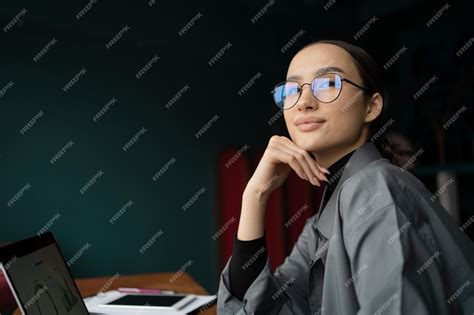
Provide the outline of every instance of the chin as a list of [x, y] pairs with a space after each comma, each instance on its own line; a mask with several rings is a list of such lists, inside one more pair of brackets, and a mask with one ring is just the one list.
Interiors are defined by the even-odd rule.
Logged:
[[298, 137], [293, 138], [296, 145], [300, 147], [309, 152], [317, 152], [322, 150], [325, 148], [325, 144], [320, 141], [320, 137], [318, 134], [317, 136], [308, 134], [309, 135], [303, 136], [299, 135]]

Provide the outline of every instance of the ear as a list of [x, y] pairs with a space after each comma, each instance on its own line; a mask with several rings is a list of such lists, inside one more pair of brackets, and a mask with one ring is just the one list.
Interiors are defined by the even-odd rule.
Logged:
[[367, 103], [365, 122], [371, 122], [377, 118], [381, 113], [383, 108], [383, 99], [380, 93], [377, 92], [372, 95], [370, 99]]

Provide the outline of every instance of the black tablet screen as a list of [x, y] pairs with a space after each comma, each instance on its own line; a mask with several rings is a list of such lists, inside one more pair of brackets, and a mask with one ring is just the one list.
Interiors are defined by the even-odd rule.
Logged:
[[148, 306], [160, 306], [169, 307], [173, 305], [183, 298], [185, 296], [179, 296], [157, 295], [128, 295], [108, 303], [108, 305], [125, 305]]

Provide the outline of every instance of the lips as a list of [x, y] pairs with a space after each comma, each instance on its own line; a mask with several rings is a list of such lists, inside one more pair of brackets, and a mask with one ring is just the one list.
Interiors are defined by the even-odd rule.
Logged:
[[314, 117], [303, 117], [301, 118], [300, 118], [295, 121], [295, 125], [298, 126], [303, 124], [316, 123], [321, 123], [325, 122], [325, 119]]
[[300, 131], [311, 131], [320, 127], [326, 120], [321, 118], [313, 117], [302, 117], [304, 118], [300, 118], [295, 121], [295, 124]]

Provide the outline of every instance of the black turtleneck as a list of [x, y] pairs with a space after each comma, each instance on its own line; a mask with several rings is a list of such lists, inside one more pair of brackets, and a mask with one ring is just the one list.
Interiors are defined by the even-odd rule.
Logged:
[[[325, 174], [329, 181], [328, 183], [324, 182], [326, 185], [326, 192], [322, 201], [321, 213], [324, 208], [329, 200], [337, 185], [342, 175], [345, 166], [354, 152], [356, 151], [354, 150], [349, 153], [345, 155], [329, 167], [328, 166], [329, 175]], [[318, 216], [321, 214], [319, 212]]]
[[[234, 297], [242, 301], [245, 293], [253, 282], [258, 276], [265, 266], [267, 256], [267, 251], [265, 234], [260, 238], [254, 240], [244, 241], [237, 239], [237, 232], [234, 237], [233, 248], [233, 253], [229, 265], [230, 291]], [[341, 158], [328, 168], [330, 174], [325, 174], [329, 181], [326, 185], [326, 190], [322, 202], [321, 213], [330, 198], [342, 175], [344, 167], [354, 152], [354, 150]]]

